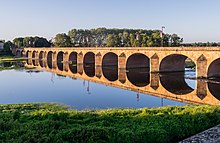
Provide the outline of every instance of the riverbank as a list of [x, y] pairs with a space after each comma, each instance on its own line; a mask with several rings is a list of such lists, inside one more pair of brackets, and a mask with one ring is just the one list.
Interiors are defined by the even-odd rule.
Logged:
[[12, 56], [0, 56], [0, 63], [3, 62], [16, 61], [23, 61], [27, 59], [25, 58], [19, 58]]
[[0, 56], [0, 71], [5, 70], [13, 70], [20, 69], [24, 68], [22, 66], [22, 64], [18, 64], [14, 62], [21, 62], [21, 63], [27, 59], [23, 58], [19, 58], [9, 55], [3, 55], [5, 56]]
[[146, 108], [140, 109], [119, 109], [97, 110], [85, 110], [83, 111], [69, 110], [68, 107], [50, 103], [51, 104], [41, 103], [37, 104], [24, 104], [4, 105], [0, 105], [0, 142], [76, 142], [150, 142], [176, 142], [214, 126], [220, 123], [220, 107], [214, 106], [190, 106], [154, 108], [150, 109]]

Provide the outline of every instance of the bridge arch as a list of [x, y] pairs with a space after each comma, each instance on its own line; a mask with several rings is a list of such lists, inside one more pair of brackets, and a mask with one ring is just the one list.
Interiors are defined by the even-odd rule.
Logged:
[[32, 52], [28, 50], [26, 53], [26, 57], [29, 58], [30, 58], [29, 55], [29, 54]]
[[103, 76], [110, 81], [116, 81], [118, 78], [118, 55], [112, 52], [109, 52], [105, 54], [102, 59], [102, 68]]
[[128, 57], [126, 64], [127, 76], [128, 80], [134, 85], [139, 87], [143, 87], [148, 85], [150, 82], [150, 58], [145, 55], [141, 53], [135, 53]]
[[162, 59], [162, 60], [160, 63], [159, 71], [160, 73], [160, 81], [162, 86], [168, 91], [174, 94], [179, 95], [184, 95], [190, 93], [194, 91], [194, 88], [190, 87], [187, 83], [185, 78], [185, 74], [186, 68], [195, 68], [196, 64], [194, 64], [196, 63], [186, 56], [181, 54], [171, 54]]
[[183, 95], [188, 94], [194, 91], [194, 90], [195, 89], [188, 85], [188, 84], [185, 79], [185, 73], [183, 72], [177, 72], [173, 73], [161, 73], [160, 76], [160, 82], [163, 87], [168, 91], [171, 93], [178, 95]]
[[44, 56], [44, 51], [40, 51], [39, 56], [39, 60], [43, 60]]
[[[219, 93], [220, 89], [220, 84], [216, 83], [208, 82], [208, 88], [210, 92], [214, 97], [220, 101], [220, 91]], [[219, 78], [218, 81], [220, 81]]]
[[38, 52], [34, 51], [32, 53], [32, 59], [38, 58], [36, 56], [36, 53]]
[[64, 67], [63, 69], [63, 63], [64, 53], [65, 52], [61, 51], [59, 53], [58, 51], [57, 58], [57, 66], [59, 70], [63, 71]]
[[72, 73], [77, 73], [77, 52], [71, 52], [69, 56], [69, 68]]
[[52, 60], [53, 52], [51, 51], [50, 50], [47, 54], [47, 64], [50, 69], [52, 69]]
[[33, 51], [32, 56], [32, 62], [34, 66], [38, 66], [38, 58], [40, 57], [37, 57], [38, 53], [37, 51]]
[[83, 59], [83, 65], [85, 74], [90, 77], [94, 77], [95, 75], [95, 54], [93, 52], [90, 52], [86, 53]]
[[150, 66], [149, 60], [150, 61], [149, 57], [148, 57], [145, 55], [141, 53], [136, 53], [131, 55], [130, 55], [127, 60], [126, 63], [126, 67], [127, 69], [132, 68], [149, 68]]
[[[162, 59], [161, 63], [160, 61], [159, 72], [182, 72], [186, 70], [184, 69], [188, 66], [192, 66], [192, 67], [196, 65], [195, 62], [186, 56], [181, 54], [173, 54], [169, 55]], [[193, 65], [188, 65], [188, 62], [186, 61], [190, 61], [189, 63]]]
[[105, 54], [102, 59], [102, 65], [103, 67], [108, 66], [118, 66], [118, 55], [112, 52], [109, 52]]
[[40, 51], [39, 56], [39, 62], [41, 67], [46, 67], [45, 63], [44, 65], [45, 61], [43, 61], [44, 57], [44, 51]]
[[209, 65], [208, 70], [207, 76], [210, 78], [220, 78], [220, 58], [216, 59]]

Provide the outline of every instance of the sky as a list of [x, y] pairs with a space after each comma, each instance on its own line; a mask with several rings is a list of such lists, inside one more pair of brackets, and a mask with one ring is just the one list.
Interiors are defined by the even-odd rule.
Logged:
[[220, 0], [1, 0], [0, 11], [0, 39], [7, 40], [12, 40], [16, 37], [33, 36], [41, 36], [50, 39], [56, 36], [57, 33], [67, 33], [69, 30], [74, 28], [87, 29], [102, 27], [111, 28], [154, 29], [161, 29], [162, 26], [165, 26], [164, 32], [170, 34], [175, 33], [184, 39], [184, 43], [199, 42], [220, 42]]

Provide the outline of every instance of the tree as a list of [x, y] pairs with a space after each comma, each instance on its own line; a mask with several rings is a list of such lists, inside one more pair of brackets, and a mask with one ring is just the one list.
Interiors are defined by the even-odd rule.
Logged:
[[15, 45], [10, 41], [8, 41], [4, 43], [4, 47], [3, 51], [7, 53], [10, 53], [11, 55], [11, 49], [15, 47]]
[[[34, 39], [33, 42], [33, 46], [36, 47], [50, 47], [51, 45], [51, 44], [47, 39], [42, 37], [37, 37], [37, 36], [33, 38]], [[30, 38], [32, 39], [32, 37]]]
[[183, 42], [183, 38], [178, 37], [178, 35], [176, 34], [172, 34], [171, 37], [171, 46], [181, 46], [179, 45]]
[[106, 39], [106, 46], [109, 47], [114, 47], [115, 46], [114, 43], [115, 45], [114, 40], [114, 35], [112, 34], [108, 34], [107, 38]]
[[23, 39], [23, 43], [24, 47], [34, 47], [34, 44], [33, 46], [34, 42], [34, 38], [32, 37], [26, 37]]
[[18, 37], [20, 38], [15, 38], [13, 41], [14, 45], [18, 48], [22, 48], [24, 46], [23, 41], [24, 38]]
[[152, 34], [153, 45], [152, 46], [156, 47], [160, 47], [161, 45], [161, 41], [160, 32], [158, 31], [156, 31], [153, 33]]
[[69, 36], [64, 33], [60, 34], [57, 34], [55, 38], [55, 46], [60, 47], [70, 47], [71, 45], [71, 40]]
[[126, 47], [131, 47], [130, 36], [129, 38], [129, 33], [125, 31], [124, 33], [123, 31], [123, 45]]
[[147, 34], [142, 34], [142, 36], [141, 47], [147, 47], [148, 46], [147, 41], [148, 41], [148, 37]]
[[136, 47], [135, 42], [135, 38], [133, 34], [131, 33], [129, 36], [130, 42], [132, 47]]

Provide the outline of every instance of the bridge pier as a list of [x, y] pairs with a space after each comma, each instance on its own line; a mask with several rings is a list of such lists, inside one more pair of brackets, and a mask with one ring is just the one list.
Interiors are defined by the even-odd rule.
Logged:
[[207, 83], [205, 81], [197, 80], [196, 94], [202, 101], [207, 95]]
[[52, 68], [55, 69], [57, 68], [57, 52], [53, 52], [52, 55]]
[[43, 51], [42, 54], [42, 59], [40, 60], [45, 61], [47, 60], [47, 52]]
[[206, 78], [207, 76], [207, 61], [206, 57], [202, 54], [197, 60], [196, 66], [197, 68], [197, 73], [196, 71], [197, 77], [198, 78]]
[[39, 61], [39, 62], [42, 68], [43, 67], [47, 67], [47, 61], [46, 60], [43, 60]]
[[124, 69], [125, 71], [126, 67], [126, 56], [123, 52], [120, 56], [119, 54], [118, 61], [118, 68], [120, 69]]
[[150, 73], [154, 73], [159, 72], [159, 58], [157, 54], [154, 54], [150, 59]]
[[31, 59], [32, 59], [32, 51], [28, 51], [28, 58]]
[[102, 56], [100, 52], [96, 54], [95, 57], [95, 73], [96, 77], [101, 78], [102, 76]]
[[100, 66], [96, 66], [95, 69], [95, 73], [96, 77], [101, 78], [102, 76], [102, 67]]
[[83, 53], [81, 52], [77, 54], [77, 65], [83, 65]]
[[64, 71], [68, 71], [69, 69], [69, 55], [66, 51], [63, 55], [63, 69]]
[[28, 58], [27, 63], [29, 65], [33, 65], [32, 58]]
[[102, 56], [100, 52], [96, 54], [95, 57], [95, 66], [97, 67], [101, 67], [102, 65]]
[[160, 78], [158, 73], [151, 73], [150, 76], [150, 87], [151, 87], [155, 90], [159, 88], [159, 84]]
[[38, 60], [39, 60], [39, 52], [37, 52], [39, 51], [35, 52], [35, 59]]
[[39, 59], [33, 59], [33, 62], [34, 66], [38, 66], [39, 64]]
[[117, 69], [119, 70], [118, 73], [118, 79], [121, 83], [125, 83], [126, 81], [126, 69], [125, 69], [119, 68], [121, 69]]
[[77, 64], [77, 74], [78, 72], [81, 76], [83, 73], [83, 64], [79, 64], [78, 66]]

